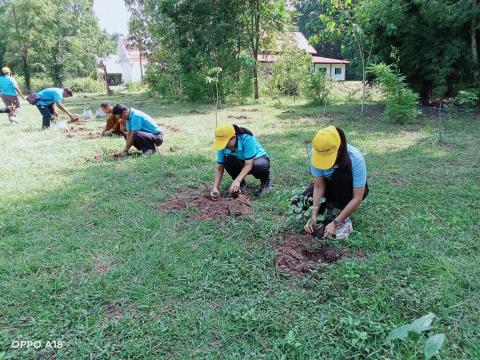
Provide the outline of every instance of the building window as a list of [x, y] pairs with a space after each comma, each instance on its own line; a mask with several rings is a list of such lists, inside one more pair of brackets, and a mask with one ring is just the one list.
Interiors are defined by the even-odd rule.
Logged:
[[335, 75], [341, 75], [342, 73], [342, 69], [340, 68], [335, 68]]

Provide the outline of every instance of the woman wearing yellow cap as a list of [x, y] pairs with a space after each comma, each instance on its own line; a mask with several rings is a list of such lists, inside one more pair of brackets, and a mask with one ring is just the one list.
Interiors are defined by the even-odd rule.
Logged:
[[241, 187], [245, 186], [245, 177], [250, 174], [261, 181], [261, 184], [255, 195], [260, 195], [263, 191], [267, 191], [271, 189], [270, 174], [270, 162], [268, 153], [263, 148], [254, 136], [250, 130], [234, 125], [223, 125], [218, 127], [215, 132], [215, 139], [213, 148], [217, 151], [217, 161], [215, 178], [211, 193], [211, 197], [214, 199], [220, 196], [219, 187], [223, 177], [224, 169], [232, 177], [233, 181], [229, 189], [232, 194], [238, 193]]
[[[312, 142], [311, 172], [314, 178], [314, 183], [306, 190], [304, 195], [313, 197], [313, 212], [312, 217], [305, 226], [305, 230], [309, 233], [313, 233], [313, 226], [317, 221], [317, 216], [325, 211], [325, 207], [329, 209], [340, 209], [339, 213], [331, 222], [326, 225], [324, 236], [336, 235], [336, 238], [346, 238], [353, 230], [352, 222], [349, 217], [354, 213], [368, 193], [367, 172], [365, 160], [361, 152], [355, 147], [347, 143], [346, 136], [342, 130], [332, 125], [317, 132]], [[323, 196], [326, 200], [320, 208], [319, 203]]]
[[2, 100], [6, 107], [2, 112], [8, 113], [8, 116], [11, 123], [17, 123], [16, 118], [20, 104], [17, 93], [19, 93], [25, 101], [25, 98], [12, 75], [10, 68], [6, 67], [2, 67], [0, 75], [0, 92]]

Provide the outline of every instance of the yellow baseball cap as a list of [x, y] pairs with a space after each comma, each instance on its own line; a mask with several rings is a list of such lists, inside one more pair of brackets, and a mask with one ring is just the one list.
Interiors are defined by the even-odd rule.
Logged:
[[335, 163], [337, 156], [338, 150], [340, 146], [341, 142], [339, 134], [335, 126], [329, 126], [318, 131], [312, 141], [313, 151], [311, 161], [312, 165], [317, 168], [323, 170], [330, 169]]
[[213, 149], [217, 151], [225, 149], [229, 141], [235, 134], [235, 130], [233, 126], [234, 125], [222, 125], [218, 127], [217, 127], [215, 131], [215, 138], [213, 146]]

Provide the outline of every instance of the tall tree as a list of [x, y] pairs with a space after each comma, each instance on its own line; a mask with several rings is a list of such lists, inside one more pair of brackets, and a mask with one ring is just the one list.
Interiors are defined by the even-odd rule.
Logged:
[[49, 70], [52, 78], [57, 86], [62, 86], [64, 80], [69, 76], [76, 76], [83, 77], [96, 75], [97, 69], [97, 57], [101, 48], [100, 44], [107, 40], [99, 28], [98, 21], [93, 9], [93, 0], [52, 0], [55, 16], [52, 22], [53, 28], [52, 32], [53, 36], [51, 56]]
[[42, 66], [47, 57], [49, 42], [51, 38], [51, 23], [53, 19], [49, 10], [51, 3], [49, 0], [8, 0], [3, 2], [4, 13], [0, 22], [8, 21], [8, 26], [4, 27], [5, 31], [2, 36], [5, 45], [4, 61], [13, 66], [19, 65], [20, 72], [24, 77], [27, 90], [31, 92], [31, 77], [34, 64]]
[[420, 94], [422, 104], [429, 104], [432, 94], [438, 96], [453, 95], [457, 87], [471, 83], [476, 70], [475, 64], [475, 56], [479, 53], [473, 51], [477, 39], [472, 37], [474, 25], [479, 11], [473, 0], [369, 0], [368, 5], [365, 9], [365, 15], [371, 28], [375, 29], [377, 36], [374, 51], [383, 57], [384, 61], [391, 61], [390, 54], [393, 46], [398, 53], [398, 66], [401, 72], [407, 76], [408, 83]]

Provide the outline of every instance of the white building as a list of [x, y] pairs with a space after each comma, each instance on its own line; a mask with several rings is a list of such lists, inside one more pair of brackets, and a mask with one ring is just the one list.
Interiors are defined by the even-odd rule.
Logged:
[[126, 38], [119, 37], [117, 44], [117, 51], [115, 55], [111, 55], [106, 58], [104, 62], [106, 66], [108, 83], [111, 85], [118, 85], [123, 84], [126, 82], [132, 82], [136, 83], [141, 81], [145, 72], [148, 62], [144, 55], [140, 56], [140, 53], [137, 47], [131, 46]]
[[[300, 32], [293, 32], [288, 35], [289, 40], [297, 44], [300, 49], [304, 50], [312, 56], [312, 68], [314, 72], [324, 71], [333, 79], [339, 81], [345, 81], [346, 65], [349, 61], [318, 56], [317, 51], [308, 42], [304, 35]], [[259, 54], [257, 60], [261, 63], [267, 64], [276, 62], [280, 56], [280, 50], [276, 50], [267, 54]]]

